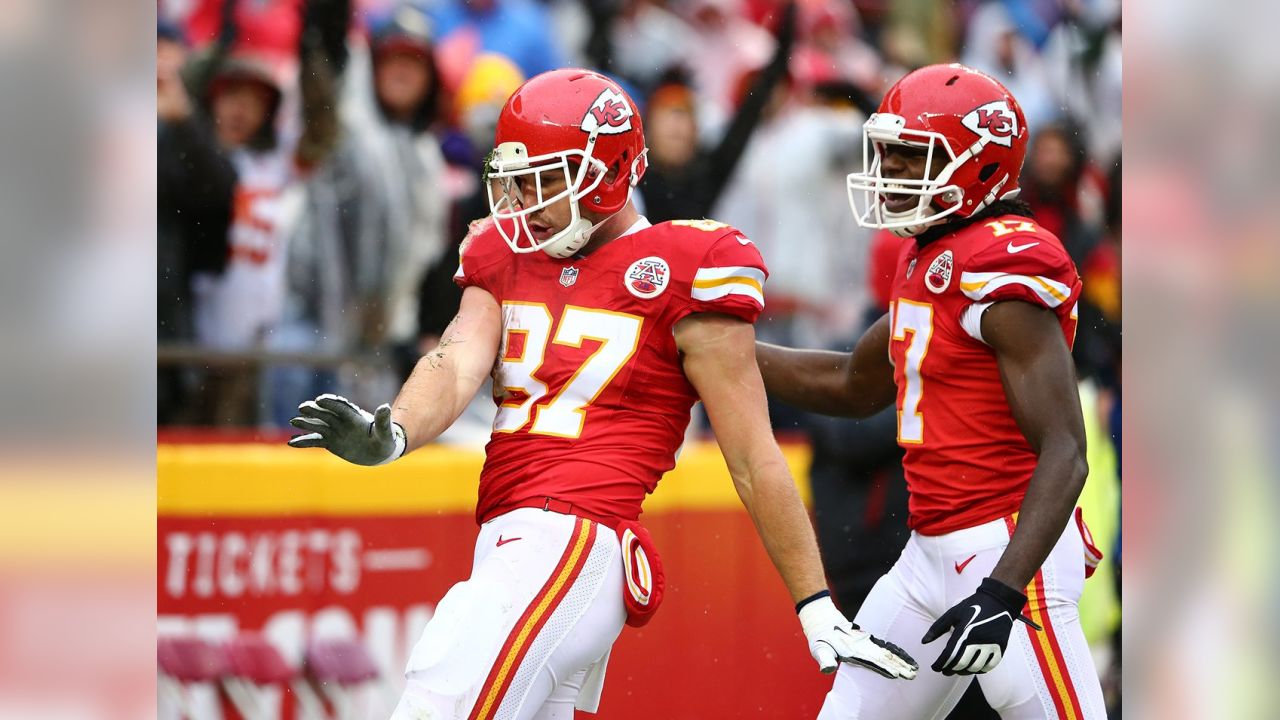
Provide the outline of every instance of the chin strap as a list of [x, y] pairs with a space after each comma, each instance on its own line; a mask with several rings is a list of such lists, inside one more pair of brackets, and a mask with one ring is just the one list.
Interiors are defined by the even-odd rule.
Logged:
[[[945, 221], [945, 218], [939, 218], [931, 221], [905, 227], [894, 228], [889, 231], [899, 238], [907, 238], [916, 236], [933, 226]], [[890, 220], [894, 220], [887, 211], [885, 214]], [[910, 212], [915, 215], [915, 210]]]
[[543, 252], [556, 259], [564, 259], [570, 257], [585, 245], [599, 224], [592, 226], [586, 218], [578, 218], [561, 232], [562, 237], [548, 244], [542, 248]]
[[544, 246], [542, 250], [550, 256], [557, 259], [564, 259], [572, 256], [585, 246], [597, 229], [617, 214], [616, 212], [607, 216], [593, 225], [589, 224], [589, 220], [580, 218], [561, 231], [563, 237]]

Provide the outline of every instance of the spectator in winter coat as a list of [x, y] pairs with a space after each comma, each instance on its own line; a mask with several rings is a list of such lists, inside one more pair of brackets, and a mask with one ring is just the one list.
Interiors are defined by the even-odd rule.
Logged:
[[[307, 178], [303, 214], [289, 243], [286, 305], [274, 342], [279, 350], [341, 354], [372, 351], [395, 360], [381, 371], [360, 373], [360, 386], [339, 388], [354, 399], [377, 391], [383, 383], [394, 389], [402, 381], [401, 366], [416, 360], [419, 342], [417, 323], [418, 292], [425, 269], [446, 251], [445, 229], [448, 217], [443, 177], [445, 168], [435, 128], [441, 103], [441, 86], [426, 18], [411, 7], [403, 7], [392, 17], [374, 28], [367, 46], [354, 46], [344, 80], [341, 138], [333, 155]], [[330, 373], [303, 367], [278, 367], [271, 378], [273, 422], [284, 425], [295, 412], [296, 398], [315, 395], [338, 382]]]
[[[189, 343], [194, 342], [192, 280], [196, 274], [219, 275], [227, 264], [228, 236], [237, 171], [216, 141], [207, 118], [196, 112], [179, 73], [187, 58], [187, 47], [176, 25], [160, 23], [157, 44], [157, 109], [158, 123], [157, 174], [157, 290], [158, 342], [163, 343]], [[195, 370], [175, 367], [161, 367], [157, 380], [158, 421], [163, 424], [196, 422], [193, 391], [200, 380]]]

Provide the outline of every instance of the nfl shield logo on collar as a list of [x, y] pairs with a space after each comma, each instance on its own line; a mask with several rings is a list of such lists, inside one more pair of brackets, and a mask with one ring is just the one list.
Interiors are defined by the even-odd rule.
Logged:
[[562, 269], [562, 272], [560, 278], [560, 284], [566, 288], [572, 286], [577, 280], [579, 273], [579, 269], [570, 266]]

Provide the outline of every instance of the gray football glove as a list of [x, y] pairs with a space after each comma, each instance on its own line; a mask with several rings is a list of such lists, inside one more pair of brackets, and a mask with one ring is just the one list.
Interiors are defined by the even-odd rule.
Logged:
[[334, 394], [323, 394], [299, 405], [299, 415], [289, 422], [292, 426], [307, 433], [292, 438], [287, 442], [291, 447], [302, 448], [321, 447], [351, 463], [368, 466], [381, 465], [397, 459], [406, 451], [406, 437], [403, 427], [391, 420], [390, 404], [382, 404], [371, 414], [345, 398]]
[[799, 611], [799, 617], [812, 655], [823, 673], [833, 673], [840, 662], [863, 666], [887, 678], [914, 679], [919, 666], [910, 655], [896, 645], [874, 637], [846, 619], [827, 596], [823, 595], [815, 600], [807, 601]]

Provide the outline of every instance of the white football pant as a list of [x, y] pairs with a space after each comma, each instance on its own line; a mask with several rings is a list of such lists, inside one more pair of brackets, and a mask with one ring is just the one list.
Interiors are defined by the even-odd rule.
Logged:
[[593, 712], [597, 708], [610, 648], [624, 626], [625, 614], [620, 546], [615, 531], [590, 521], [535, 508], [516, 509], [484, 524], [478, 535], [471, 578], [452, 587], [441, 601], [413, 651], [406, 668], [407, 686], [391, 720], [572, 720], [575, 707]]
[[943, 676], [930, 668], [946, 644], [946, 635], [925, 646], [920, 640], [938, 616], [973, 593], [982, 579], [991, 573], [1009, 541], [1014, 519], [1006, 518], [940, 536], [924, 536], [913, 532], [895, 566], [878, 581], [857, 613], [856, 621], [863, 629], [904, 648], [921, 664], [919, 675], [912, 681], [889, 680], [862, 668], [842, 664], [818, 720], [943, 720], [954, 707], [975, 677], [988, 703], [1006, 720], [1105, 720], [1106, 714], [1099, 680], [1079, 622], [1078, 603], [1084, 584], [1083, 542], [1076, 522], [1070, 522], [1027, 591], [1027, 615], [1043, 627], [1041, 632], [1016, 621], [1003, 659], [992, 672], [975, 676]]

